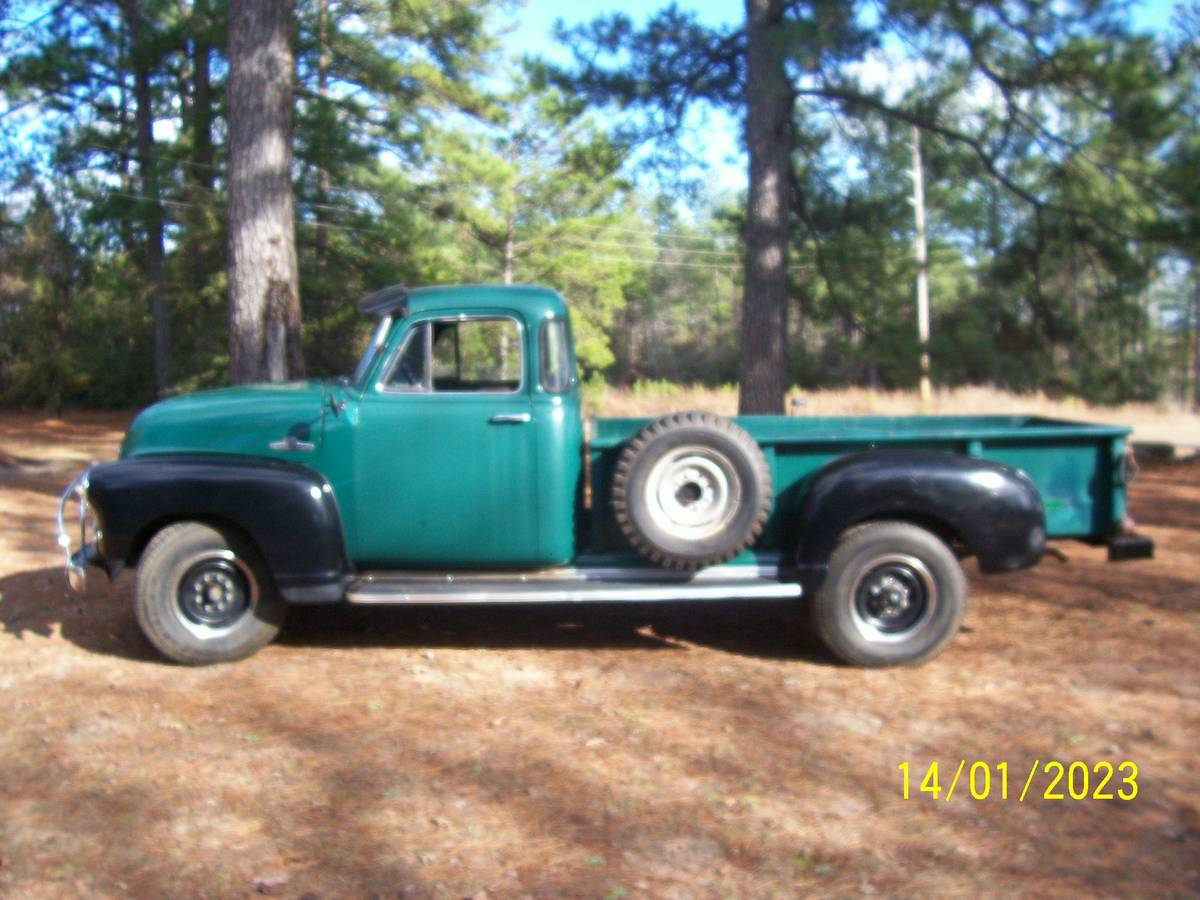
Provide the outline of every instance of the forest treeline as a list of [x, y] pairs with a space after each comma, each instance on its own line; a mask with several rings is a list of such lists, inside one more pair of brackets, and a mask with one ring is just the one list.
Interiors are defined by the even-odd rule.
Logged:
[[[368, 328], [355, 301], [381, 285], [488, 281], [549, 284], [569, 299], [584, 378], [622, 384], [646, 378], [720, 385], [753, 376], [755, 359], [778, 361], [787, 385], [913, 387], [918, 377], [911, 167], [914, 126], [920, 135], [928, 219], [933, 381], [1080, 395], [1092, 401], [1198, 400], [1200, 351], [1200, 6], [1189, 0], [1162, 34], [1137, 33], [1117, 0], [964, 3], [747, 0], [745, 23], [716, 29], [672, 5], [637, 24], [613, 15], [558, 34], [575, 55], [570, 66], [504, 55], [500, 34], [508, 5], [497, 0], [298, 0], [287, 4], [292, 54], [291, 172], [303, 366], [310, 377], [350, 372]], [[0, 406], [125, 406], [230, 380], [228, 0], [0, 0]], [[721, 110], [744, 123], [751, 177], [746, 195], [716, 194], [686, 157], [699, 143], [696, 109]]]

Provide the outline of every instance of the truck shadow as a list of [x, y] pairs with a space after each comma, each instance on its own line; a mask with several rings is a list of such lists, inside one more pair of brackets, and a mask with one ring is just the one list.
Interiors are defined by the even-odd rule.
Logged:
[[[502, 605], [482, 607], [355, 607], [345, 604], [315, 607], [293, 607], [278, 643], [292, 648], [451, 648], [573, 650], [586, 649], [685, 651], [689, 644], [749, 657], [801, 660], [830, 665], [832, 661], [808, 630], [802, 613], [792, 601], [735, 601], [694, 605], [624, 603], [588, 605], [557, 604], [541, 606]], [[85, 596], [68, 593], [60, 567], [46, 567], [0, 578], [0, 628], [15, 638], [59, 636], [85, 651], [142, 662], [163, 661], [142, 636], [132, 610], [130, 576], [126, 573], [111, 585], [99, 572], [93, 572]]]
[[290, 646], [428, 648], [540, 649], [553, 650], [589, 649], [680, 650], [695, 645], [740, 655], [770, 659], [803, 660], [824, 665], [834, 662], [807, 627], [803, 613], [793, 601], [733, 601], [698, 604], [645, 603], [510, 605], [459, 607], [424, 606], [363, 608], [344, 605], [293, 609], [279, 642]]
[[1200, 491], [1195, 497], [1179, 496], [1182, 492], [1178, 483], [1147, 479], [1140, 486], [1137, 502], [1131, 504], [1131, 511], [1136, 522], [1142, 525], [1189, 529], [1196, 528], [1200, 521]]
[[49, 638], [56, 634], [85, 651], [137, 661], [149, 661], [161, 659], [142, 636], [136, 622], [129, 596], [130, 584], [128, 575], [111, 585], [99, 572], [92, 572], [86, 595], [71, 595], [66, 586], [62, 568], [57, 566], [21, 572], [0, 579], [0, 625], [5, 633], [21, 640], [31, 637]]

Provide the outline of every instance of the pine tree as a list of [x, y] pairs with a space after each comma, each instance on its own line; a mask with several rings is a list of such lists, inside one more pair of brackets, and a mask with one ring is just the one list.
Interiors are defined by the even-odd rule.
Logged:
[[291, 46], [293, 15], [291, 0], [232, 0], [230, 8], [228, 108], [229, 137], [228, 212], [231, 377], [234, 383], [302, 377], [304, 370], [300, 336], [300, 307], [291, 180], [294, 58]]

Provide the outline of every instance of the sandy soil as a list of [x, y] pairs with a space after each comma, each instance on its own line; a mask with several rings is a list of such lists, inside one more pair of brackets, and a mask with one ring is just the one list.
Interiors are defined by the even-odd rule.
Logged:
[[[1146, 470], [1132, 491], [1133, 514], [1159, 545], [1156, 561], [1110, 565], [1100, 550], [1068, 544], [1032, 572], [984, 578], [971, 571], [972, 603], [963, 632], [944, 656], [921, 669], [866, 672], [835, 665], [814, 645], [799, 614], [784, 606], [559, 610], [305, 610], [292, 617], [280, 642], [241, 664], [196, 670], [164, 664], [143, 641], [132, 618], [128, 575], [111, 586], [95, 574], [86, 597], [67, 596], [51, 531], [57, 494], [80, 464], [112, 455], [127, 417], [0, 415], [0, 895], [20, 897], [104, 896], [465, 897], [786, 897], [815, 893], [1184, 896], [1200, 892], [1200, 463]], [[1136, 762], [1139, 793], [1134, 800], [1042, 800], [1048, 778], [1038, 777], [1023, 803], [1015, 799], [1033, 760]], [[1010, 764], [1009, 800], [1000, 799], [995, 767], [990, 799], [973, 800], [964, 780], [948, 802], [945, 792], [960, 760]], [[942, 767], [940, 800], [918, 791], [902, 800], [900, 763], [920, 776], [935, 759]]]

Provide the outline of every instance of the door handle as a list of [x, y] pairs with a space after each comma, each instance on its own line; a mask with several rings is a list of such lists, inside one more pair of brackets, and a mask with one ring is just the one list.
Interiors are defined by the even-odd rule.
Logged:
[[489, 420], [489, 424], [525, 424], [530, 422], [532, 418], [530, 413], [524, 411], [523, 413], [507, 414], [499, 414], [492, 416]]
[[315, 444], [309, 441], [299, 439], [294, 435], [289, 435], [283, 439], [271, 442], [268, 446], [272, 451], [285, 451], [294, 452], [301, 451], [306, 452], [315, 450]]

